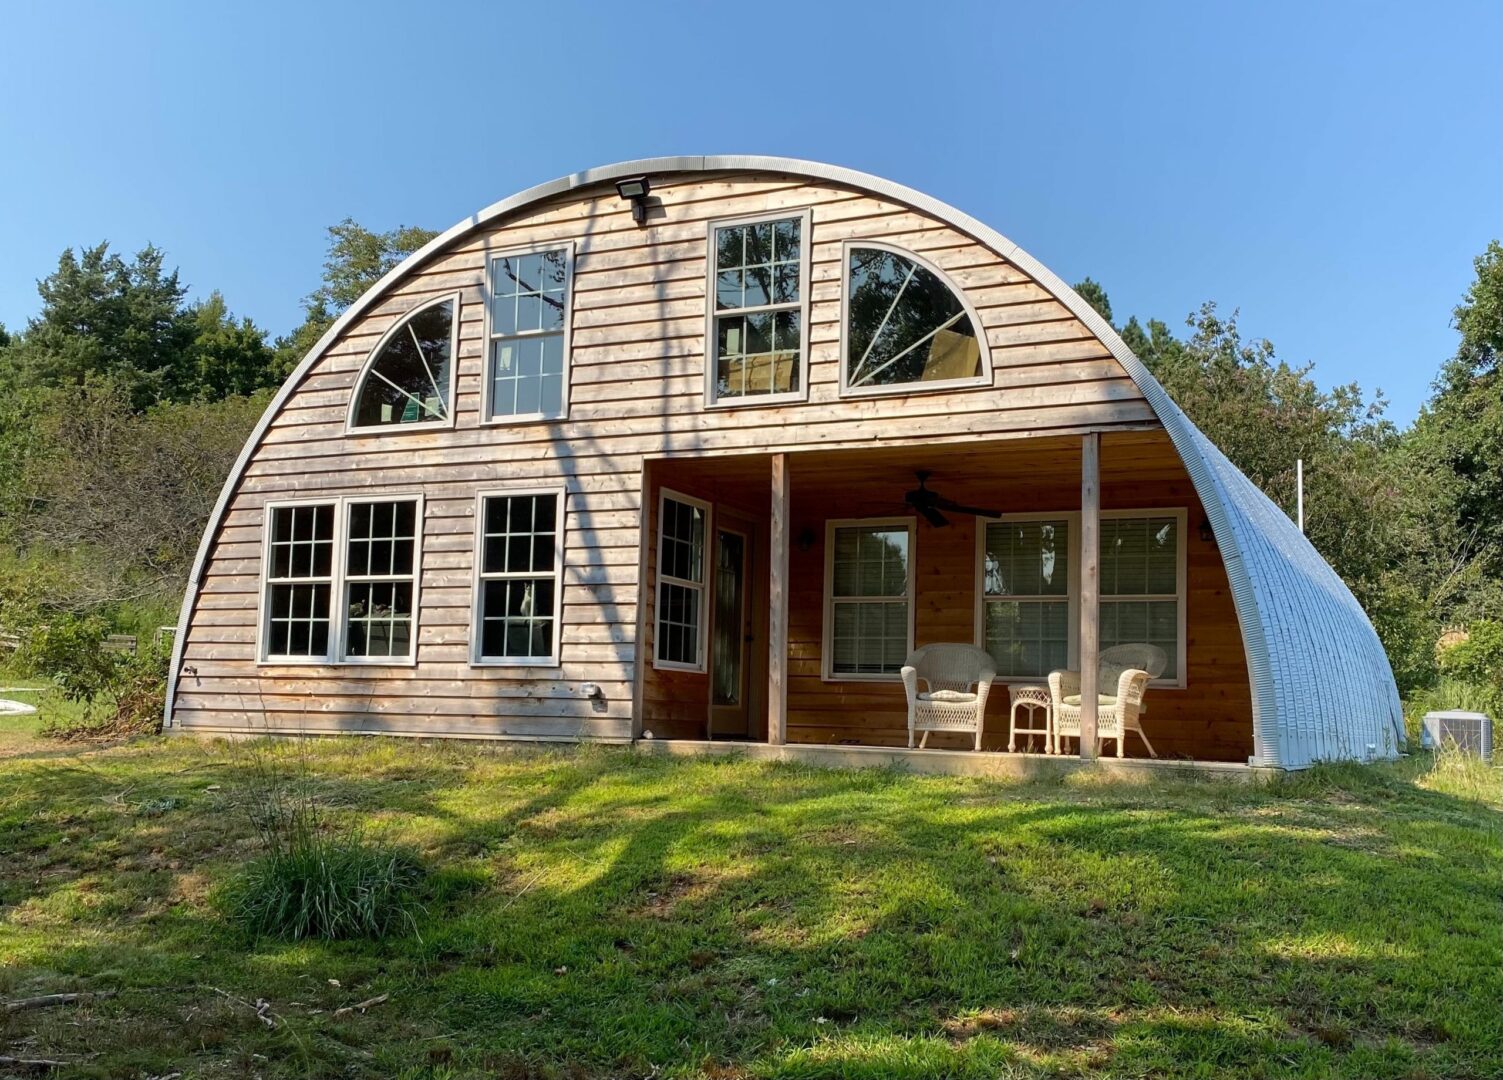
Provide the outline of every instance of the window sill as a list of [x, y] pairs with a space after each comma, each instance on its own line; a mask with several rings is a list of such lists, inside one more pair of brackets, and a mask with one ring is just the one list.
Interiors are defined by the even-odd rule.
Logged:
[[429, 431], [452, 430], [455, 426], [454, 421], [451, 419], [442, 421], [429, 421], [373, 426], [346, 426], [345, 435], [363, 437], [389, 435], [397, 435], [415, 432]]
[[536, 413], [498, 416], [488, 419], [481, 419], [478, 424], [482, 427], [501, 427], [540, 424], [554, 422], [563, 422], [568, 420], [567, 411], [559, 414], [552, 414]]
[[808, 397], [806, 390], [790, 393], [718, 398], [705, 400], [704, 407], [708, 410], [748, 409], [807, 403]]
[[562, 667], [560, 660], [555, 657], [532, 657], [528, 658], [489, 658], [471, 659], [469, 666], [473, 668], [492, 668], [525, 669], [530, 668], [556, 670]]
[[838, 391], [840, 399], [856, 399], [874, 397], [897, 396], [992, 388], [995, 380], [989, 375], [965, 379], [895, 384], [858, 388], [853, 388], [842, 385]]
[[272, 656], [258, 659], [256, 663], [258, 667], [316, 667], [349, 668], [415, 667], [417, 662], [415, 657], [399, 658], [351, 658], [340, 660], [323, 657], [278, 657]]

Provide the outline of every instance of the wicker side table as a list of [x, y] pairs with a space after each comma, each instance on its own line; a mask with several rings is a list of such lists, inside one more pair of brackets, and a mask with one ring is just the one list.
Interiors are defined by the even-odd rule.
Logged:
[[[1009, 752], [1016, 752], [1017, 735], [1026, 735], [1028, 751], [1032, 752], [1033, 736], [1041, 734], [1044, 738], [1044, 752], [1051, 754], [1057, 752], [1054, 745], [1052, 700], [1048, 686], [1030, 684], [1009, 686], [1009, 692], [1011, 701], [1010, 722]], [[1026, 727], [1019, 727], [1019, 709], [1026, 710]], [[1038, 726], [1042, 712], [1042, 727]]]

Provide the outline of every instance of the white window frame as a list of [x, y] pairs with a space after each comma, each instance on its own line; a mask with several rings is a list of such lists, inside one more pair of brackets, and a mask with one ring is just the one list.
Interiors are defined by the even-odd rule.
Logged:
[[[1073, 671], [1079, 668], [1079, 623], [1080, 511], [1006, 513], [995, 519], [978, 519], [973, 589], [976, 600], [973, 644], [985, 650], [985, 613], [988, 600], [984, 591], [985, 525], [994, 521], [1068, 521], [1070, 529], [1068, 546], [1069, 574], [1066, 598], [1069, 610], [1068, 627], [1068, 663]], [[1185, 532], [1188, 515], [1186, 507], [1159, 507], [1104, 510], [1099, 513], [1102, 520], [1159, 517], [1176, 517], [1179, 540], [1177, 555], [1177, 597], [1155, 595], [1102, 597], [1101, 602], [1178, 600], [1176, 678], [1155, 679], [1148, 685], [1160, 689], [1183, 689], [1187, 687], [1187, 541]], [[1043, 683], [1047, 676], [1010, 675], [998, 672], [998, 682], [1014, 685]], [[1044, 597], [996, 597], [997, 602], [1042, 600], [1059, 601], [1059, 596]]]
[[[568, 491], [565, 485], [497, 488], [478, 491], [474, 507], [475, 521], [472, 583], [470, 667], [555, 668], [561, 667], [561, 644], [565, 606], [563, 594]], [[557, 498], [553, 577], [555, 598], [554, 629], [551, 654], [546, 657], [483, 657], [483, 582], [494, 580], [538, 579], [548, 576], [540, 573], [504, 572], [485, 573], [483, 569], [486, 499], [530, 496], [553, 495]]]
[[[704, 362], [704, 404], [707, 409], [749, 408], [808, 401], [809, 369], [812, 209], [806, 207], [712, 220], [707, 223], [706, 246], [706, 312]], [[799, 300], [797, 305], [787, 303], [762, 305], [754, 307], [718, 310], [716, 304], [716, 259], [715, 234], [718, 229], [785, 220], [800, 221]], [[717, 317], [796, 310], [800, 313], [799, 376], [797, 391], [719, 398], [716, 392], [716, 375], [718, 367], [718, 335], [716, 329]]]
[[[345, 434], [352, 435], [397, 434], [406, 432], [452, 428], [455, 424], [457, 376], [462, 297], [461, 292], [454, 292], [424, 301], [398, 316], [396, 321], [382, 335], [367, 355], [356, 380], [346, 413]], [[393, 337], [406, 329], [411, 320], [424, 311], [450, 301], [454, 304], [451, 328], [448, 385], [446, 389], [446, 415], [443, 419], [376, 425], [358, 425], [356, 420], [359, 403], [377, 358]]]
[[[256, 658], [257, 666], [412, 667], [417, 664], [417, 649], [420, 624], [423, 540], [425, 523], [425, 499], [421, 492], [397, 492], [374, 495], [347, 495], [266, 502], [263, 507], [262, 554], [259, 582]], [[412, 613], [409, 653], [405, 656], [347, 656], [347, 574], [349, 506], [403, 501], [415, 503], [415, 526], [412, 581]], [[333, 506], [333, 547], [329, 576], [322, 578], [294, 580], [309, 583], [330, 584], [330, 626], [328, 651], [322, 656], [282, 656], [267, 653], [271, 616], [269, 597], [273, 583], [286, 583], [289, 579], [270, 578], [273, 520], [277, 509], [314, 506]], [[355, 582], [402, 580], [392, 576], [361, 576]]]
[[[965, 291], [945, 271], [922, 255], [900, 246], [877, 240], [849, 239], [842, 243], [840, 267], [839, 394], [841, 398], [853, 398], [937, 392], [968, 388], [989, 387], [993, 385], [993, 369], [986, 329]], [[853, 249], [871, 249], [885, 251], [911, 261], [937, 276], [961, 304], [975, 331], [980, 353], [981, 372], [978, 376], [927, 382], [911, 382], [860, 387], [848, 386], [850, 292], [850, 257]]]
[[[574, 240], [556, 240], [486, 252], [484, 279], [485, 296], [483, 326], [481, 426], [500, 426], [563, 421], [569, 418], [572, 359], [572, 324], [576, 253]], [[494, 333], [493, 311], [495, 300], [495, 265], [500, 259], [551, 252], [564, 250], [566, 277], [563, 303], [561, 396], [559, 413], [555, 414], [540, 412], [492, 417], [493, 378], [492, 373], [494, 346], [498, 341], [509, 340], [517, 341], [552, 335], [560, 331], [533, 331], [503, 335]]]
[[1177, 603], [1177, 651], [1175, 667], [1176, 677], [1153, 680], [1149, 685], [1154, 687], [1180, 689], [1187, 687], [1187, 556], [1189, 541], [1186, 533], [1187, 511], [1184, 507], [1101, 511], [1102, 520], [1162, 517], [1175, 518], [1177, 535], [1176, 566], [1176, 595], [1172, 597], [1164, 594], [1125, 594], [1108, 596], [1103, 593], [1100, 597], [1100, 605], [1118, 602], [1161, 602], [1174, 599]]
[[[977, 599], [975, 612], [974, 645], [986, 650], [986, 611], [988, 603], [1022, 603], [1033, 602], [1064, 603], [1067, 615], [1067, 663], [1072, 669], [1078, 666], [1079, 599], [1078, 572], [1080, 557], [1079, 512], [1075, 511], [1004, 513], [995, 518], [977, 518], [974, 592]], [[986, 528], [991, 524], [1003, 522], [1054, 522], [1065, 521], [1069, 529], [1066, 556], [1068, 574], [1066, 594], [988, 597], [985, 592]], [[1041, 684], [1047, 680], [1047, 674], [1028, 675], [1003, 672], [999, 670], [996, 677], [999, 682], [1014, 684]]]
[[890, 683], [901, 681], [901, 673], [838, 673], [834, 671], [834, 610], [836, 603], [888, 603], [896, 601], [899, 597], [853, 597], [836, 599], [833, 594], [835, 561], [835, 535], [839, 528], [904, 528], [908, 536], [908, 569], [905, 599], [907, 607], [907, 654], [911, 656], [915, 646], [916, 591], [918, 558], [916, 517], [885, 517], [831, 519], [826, 522], [825, 545], [825, 566], [823, 596], [823, 626], [821, 652], [821, 676], [823, 682], [867, 682]]
[[[713, 504], [665, 487], [659, 489], [655, 527], [657, 532], [655, 577], [653, 589], [653, 665], [655, 669], [704, 673], [708, 670], [709, 607], [711, 538], [713, 533]], [[663, 573], [665, 536], [663, 527], [666, 501], [671, 500], [699, 508], [704, 513], [704, 533], [701, 566], [703, 580], [698, 582]], [[661, 605], [662, 584], [666, 582], [698, 591], [698, 621], [697, 662], [692, 664], [660, 659]]]

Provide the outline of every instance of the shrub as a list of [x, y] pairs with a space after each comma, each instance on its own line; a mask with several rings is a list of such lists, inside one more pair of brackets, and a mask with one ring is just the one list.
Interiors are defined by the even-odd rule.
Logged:
[[285, 940], [379, 938], [414, 928], [424, 870], [416, 855], [403, 849], [371, 842], [358, 832], [341, 828], [324, 809], [314, 790], [306, 753], [300, 753], [297, 767], [289, 772], [273, 749], [253, 746], [241, 801], [263, 845], [264, 853], [245, 867], [222, 896], [228, 918], [255, 936], [277, 937]]
[[414, 926], [415, 893], [423, 878], [421, 864], [407, 852], [366, 842], [361, 838], [311, 834], [302, 836], [285, 849], [266, 854], [247, 866], [227, 895], [229, 917], [252, 934], [295, 941], [305, 939], [381, 938]]
[[1437, 657], [1440, 670], [1445, 675], [1455, 679], [1491, 688], [1496, 693], [1503, 693], [1503, 623], [1490, 620], [1479, 620], [1469, 627], [1465, 638], [1439, 648]]

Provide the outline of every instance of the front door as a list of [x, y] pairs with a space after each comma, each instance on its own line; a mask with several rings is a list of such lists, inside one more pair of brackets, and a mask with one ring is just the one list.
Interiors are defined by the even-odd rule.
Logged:
[[748, 648], [753, 638], [752, 612], [747, 596], [748, 571], [750, 566], [748, 533], [717, 526], [714, 537], [710, 672], [709, 737], [744, 737], [748, 736]]

